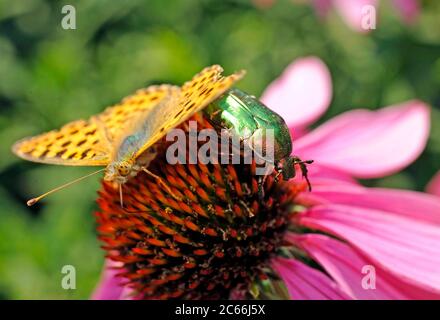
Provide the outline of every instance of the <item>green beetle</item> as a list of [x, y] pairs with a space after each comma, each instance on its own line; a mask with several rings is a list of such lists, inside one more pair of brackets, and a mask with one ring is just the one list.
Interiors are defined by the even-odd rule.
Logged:
[[272, 129], [274, 138], [273, 149], [273, 165], [283, 177], [286, 180], [295, 177], [295, 164], [299, 164], [303, 176], [306, 180], [310, 191], [311, 187], [307, 174], [307, 164], [311, 164], [313, 160], [303, 161], [297, 157], [291, 155], [292, 151], [292, 143], [289, 130], [283, 118], [271, 110], [253, 96], [235, 88], [228, 91], [204, 109], [204, 113], [210, 120], [213, 125], [218, 129], [226, 129], [239, 137], [242, 141], [246, 140], [251, 141], [251, 146], [256, 141], [262, 141], [254, 138], [261, 138], [265, 133], [267, 129]]

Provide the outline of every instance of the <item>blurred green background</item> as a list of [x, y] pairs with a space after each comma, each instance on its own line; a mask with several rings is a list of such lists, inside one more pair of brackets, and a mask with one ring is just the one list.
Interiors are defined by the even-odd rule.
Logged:
[[[136, 89], [154, 83], [167, 82], [180, 84], [205, 66], [215, 63], [223, 65], [227, 73], [244, 68], [249, 72], [239, 87], [257, 95], [295, 58], [306, 55], [317, 55], [328, 64], [333, 80], [334, 95], [331, 107], [320, 122], [346, 110], [362, 107], [373, 109], [414, 98], [422, 99], [433, 106], [431, 137], [427, 148], [418, 161], [399, 174], [379, 180], [365, 181], [367, 185], [422, 190], [439, 167], [440, 149], [440, 1], [421, 1], [422, 9], [416, 23], [408, 26], [402, 23], [389, 1], [381, 1], [377, 30], [367, 35], [357, 33], [349, 29], [334, 12], [324, 20], [318, 18], [308, 1], [277, 1], [268, 7], [256, 6], [249, 0], [120, 1], [86, 0], [80, 1], [0, 0], [0, 294], [3, 299], [41, 298], [46, 299], [87, 299], [99, 278], [104, 255], [96, 238], [93, 212], [97, 208], [94, 202], [99, 185], [98, 177], [90, 179], [57, 194], [33, 208], [26, 208], [25, 200], [90, 171], [90, 168], [75, 168], [33, 164], [18, 159], [11, 154], [10, 147], [17, 139], [56, 128], [68, 121], [89, 116], [116, 102]], [[77, 290], [62, 290], [60, 283], [62, 278], [61, 267], [67, 264], [75, 265], [77, 272]], [[76, 6], [77, 30], [61, 29], [61, 9], [65, 3]]]

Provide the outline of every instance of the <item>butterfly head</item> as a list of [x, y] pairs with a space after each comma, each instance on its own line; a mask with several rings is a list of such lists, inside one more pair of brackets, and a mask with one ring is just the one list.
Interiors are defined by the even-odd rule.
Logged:
[[132, 177], [136, 175], [140, 169], [140, 166], [136, 164], [135, 160], [130, 159], [128, 160], [122, 160], [111, 163], [106, 169], [104, 179], [108, 181], [113, 181], [119, 183], [119, 184], [126, 183], [130, 177]]

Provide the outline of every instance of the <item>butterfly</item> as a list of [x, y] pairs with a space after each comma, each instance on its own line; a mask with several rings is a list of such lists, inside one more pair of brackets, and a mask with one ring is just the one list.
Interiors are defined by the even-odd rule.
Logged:
[[71, 122], [58, 129], [32, 137], [24, 138], [13, 145], [12, 150], [17, 156], [30, 161], [51, 164], [78, 166], [104, 166], [105, 168], [56, 188], [38, 197], [28, 201], [28, 205], [32, 205], [47, 195], [96, 173], [105, 171], [104, 179], [119, 184], [122, 206], [122, 185], [141, 171], [151, 174], [161, 182], [161, 179], [148, 170], [149, 163], [155, 158], [157, 151], [154, 145], [171, 130], [194, 115], [220, 96], [244, 76], [244, 71], [240, 71], [227, 76], [222, 76], [223, 68], [217, 64], [204, 69], [180, 87], [166, 84], [152, 86], [139, 90], [134, 94], [123, 99], [119, 104], [109, 107], [99, 114], [92, 116], [87, 120], [79, 120]]

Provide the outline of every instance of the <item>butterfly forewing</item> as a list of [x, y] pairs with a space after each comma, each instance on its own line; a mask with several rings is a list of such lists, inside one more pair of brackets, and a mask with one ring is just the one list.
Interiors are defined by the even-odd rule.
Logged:
[[145, 150], [144, 146], [151, 140], [152, 132], [159, 122], [163, 122], [167, 119], [163, 119], [164, 114], [163, 111], [169, 108], [175, 108], [178, 104], [180, 93], [180, 88], [175, 86], [175, 89], [167, 92], [168, 93], [155, 102], [155, 107], [141, 113], [128, 124], [130, 130], [120, 136], [120, 137], [115, 143], [115, 153], [112, 159], [114, 161], [119, 161], [136, 158], [136, 155], [140, 154], [141, 150]]
[[122, 143], [127, 137], [132, 136], [134, 141], [132, 158], [137, 158], [147, 149], [162, 138], [171, 129], [179, 125], [221, 95], [243, 76], [244, 72], [236, 73], [226, 77], [221, 76], [222, 69], [219, 65], [214, 65], [203, 70], [190, 81], [186, 82], [181, 88], [170, 85], [152, 86], [142, 90], [138, 90], [135, 94], [124, 99], [118, 104], [108, 108], [101, 113], [92, 117], [88, 120], [78, 120], [67, 124], [60, 129], [51, 131], [37, 136], [21, 140], [13, 145], [13, 152], [24, 159], [36, 162], [65, 165], [89, 166], [98, 165], [107, 165], [113, 161], [117, 160], [118, 154], [127, 155], [125, 150], [120, 150]]
[[201, 110], [231, 87], [244, 75], [244, 71], [238, 72], [226, 77], [221, 76], [223, 69], [218, 65], [214, 65], [204, 69], [183, 85], [178, 98], [170, 99], [171, 103], [165, 103], [160, 105], [157, 110], [147, 115], [144, 120], [147, 123], [148, 135], [136, 154], [137, 157], [168, 133], [172, 129], [184, 122], [197, 112]]
[[165, 97], [174, 95], [180, 91], [179, 86], [165, 85], [154, 85], [147, 88], [138, 90], [135, 94], [124, 98], [120, 103], [105, 110], [97, 116], [98, 121], [102, 123], [102, 127], [108, 140], [114, 147], [118, 147], [123, 139], [137, 129], [137, 123], [140, 121], [160, 103]]

